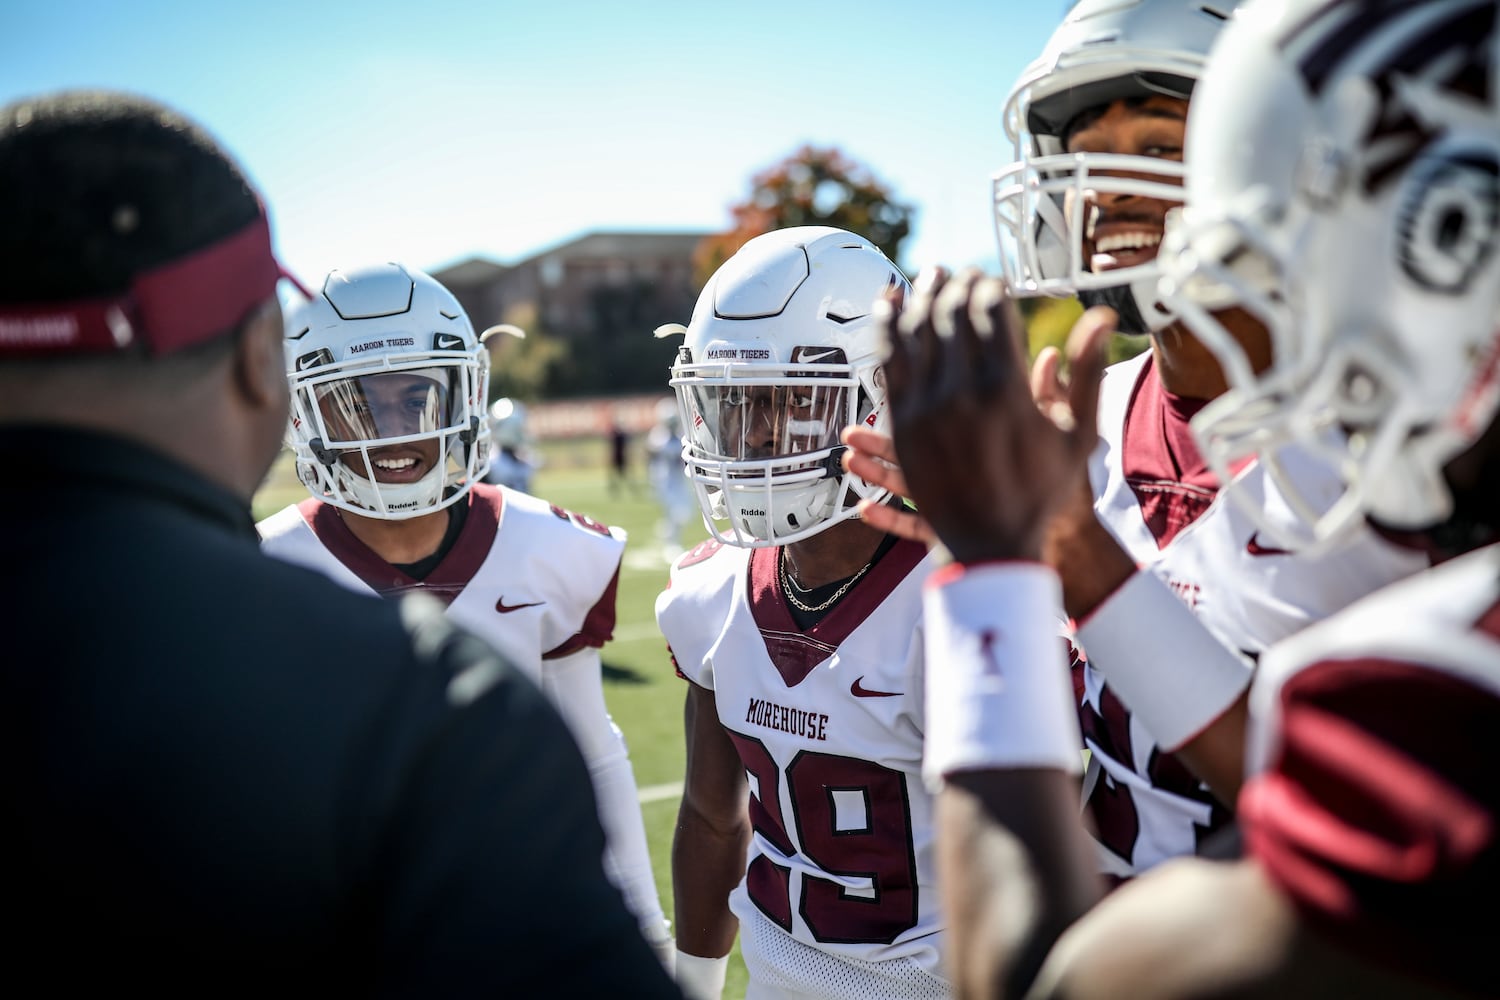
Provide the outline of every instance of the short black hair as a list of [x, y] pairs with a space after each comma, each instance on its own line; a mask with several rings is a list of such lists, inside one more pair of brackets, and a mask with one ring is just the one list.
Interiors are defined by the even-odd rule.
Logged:
[[57, 302], [125, 293], [133, 276], [212, 244], [250, 224], [261, 213], [258, 197], [239, 167], [208, 133], [176, 111], [143, 97], [108, 91], [67, 91], [15, 101], [0, 108], [0, 303]]

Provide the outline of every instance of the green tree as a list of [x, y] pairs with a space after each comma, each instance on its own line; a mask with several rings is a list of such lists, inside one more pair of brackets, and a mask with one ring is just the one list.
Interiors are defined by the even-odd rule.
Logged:
[[695, 277], [702, 286], [719, 266], [752, 238], [777, 229], [807, 225], [827, 225], [855, 232], [878, 246], [891, 260], [899, 262], [900, 246], [909, 233], [915, 208], [895, 199], [889, 187], [875, 178], [869, 169], [844, 155], [838, 148], [820, 148], [808, 145], [751, 178], [751, 195], [743, 202], [730, 207], [734, 225], [729, 231], [703, 239], [694, 252]]
[[484, 342], [491, 356], [490, 401], [504, 397], [530, 402], [544, 395], [554, 371], [567, 357], [566, 343], [542, 329], [535, 306], [529, 305], [507, 311], [503, 323], [524, 332], [524, 338], [519, 338], [502, 330], [486, 335]]
[[[1020, 299], [1019, 304], [1027, 329], [1029, 354], [1033, 360], [1044, 347], [1053, 346], [1065, 352], [1067, 338], [1074, 324], [1083, 313], [1083, 307], [1077, 298], [1043, 298]], [[1116, 334], [1110, 341], [1108, 359], [1111, 364], [1127, 359], [1144, 350], [1149, 345], [1149, 338], [1144, 335]]]

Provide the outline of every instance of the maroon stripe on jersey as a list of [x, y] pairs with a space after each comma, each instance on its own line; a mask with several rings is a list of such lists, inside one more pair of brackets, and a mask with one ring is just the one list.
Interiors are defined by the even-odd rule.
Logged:
[[781, 588], [778, 575], [779, 548], [762, 548], [754, 551], [749, 562], [748, 593], [752, 616], [760, 629], [767, 653], [789, 687], [795, 687], [820, 663], [827, 659], [848, 636], [878, 607], [925, 556], [927, 550], [924, 544], [903, 539], [897, 541], [868, 573], [820, 620], [805, 632], [798, 628]]
[[1238, 806], [1247, 847], [1311, 923], [1363, 954], [1388, 957], [1418, 975], [1468, 987], [1493, 986], [1492, 922], [1474, 917], [1489, 911], [1500, 888], [1500, 789], [1489, 748], [1500, 727], [1500, 698], [1445, 671], [1408, 662], [1363, 658], [1314, 664], [1292, 677], [1281, 690], [1281, 743], [1268, 771], [1246, 784]]
[[488, 556], [497, 533], [503, 502], [499, 488], [475, 484], [465, 501], [469, 504], [468, 517], [448, 554], [425, 580], [417, 580], [388, 563], [351, 532], [337, 509], [315, 498], [310, 498], [297, 505], [302, 517], [329, 552], [376, 592], [388, 596], [414, 591], [426, 592], [448, 604], [452, 602], [470, 581]]
[[1160, 547], [1165, 547], [1175, 536], [1192, 523], [1212, 504], [1218, 489], [1217, 479], [1199, 452], [1188, 422], [1207, 402], [1173, 395], [1163, 387], [1152, 359], [1143, 364], [1125, 416], [1121, 447], [1121, 472], [1136, 497], [1144, 521]]
[[460, 593], [473, 578], [490, 554], [496, 538], [504, 509], [503, 493], [499, 487], [478, 483], [471, 487], [468, 501], [469, 507], [468, 516], [459, 536], [446, 556], [423, 582], [427, 589], [440, 589], [450, 594], [446, 599], [450, 601]]
[[562, 644], [543, 654], [543, 660], [558, 658], [585, 648], [600, 648], [611, 639], [616, 621], [616, 608], [620, 569], [618, 565], [609, 583], [586, 617], [579, 631]]

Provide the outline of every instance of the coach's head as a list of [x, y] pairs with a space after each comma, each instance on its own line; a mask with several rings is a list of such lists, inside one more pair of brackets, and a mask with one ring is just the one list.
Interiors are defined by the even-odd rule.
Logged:
[[288, 395], [281, 342], [282, 322], [275, 290], [279, 275], [264, 207], [238, 167], [207, 133], [174, 111], [153, 102], [116, 93], [77, 91], [25, 99], [0, 107], [0, 425], [60, 425], [121, 435], [171, 456], [249, 501], [277, 452], [287, 417]]

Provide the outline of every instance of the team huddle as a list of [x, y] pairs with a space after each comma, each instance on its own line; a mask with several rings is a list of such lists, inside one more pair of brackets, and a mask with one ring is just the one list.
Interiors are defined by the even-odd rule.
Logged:
[[[183, 991], [256, 954], [249, 992], [293, 971], [334, 992], [720, 997], [737, 939], [752, 998], [1496, 995], [1488, 901], [1500, 884], [1500, 792], [1486, 747], [1500, 715], [1500, 555], [1492, 487], [1500, 476], [1500, 2], [1469, 0], [1078, 0], [1012, 91], [1003, 116], [1014, 159], [992, 179], [1000, 275], [928, 269], [913, 282], [863, 236], [819, 226], [754, 237], [710, 277], [687, 324], [669, 373], [681, 469], [711, 537], [675, 559], [654, 611], [684, 693], [686, 772], [671, 856], [672, 922], [657, 895], [627, 742], [606, 709], [599, 651], [613, 635], [624, 533], [495, 480], [491, 460], [519, 452], [489, 415], [490, 353], [455, 296], [427, 274], [399, 264], [334, 271], [282, 312], [264, 207], [217, 150], [193, 152], [229, 178], [201, 231], [105, 273], [88, 255], [137, 227], [115, 209], [107, 237], [56, 238], [57, 271], [0, 291], [0, 457], [45, 466], [84, 444], [116, 457], [56, 515], [80, 545], [183, 545], [155, 505], [169, 502], [213, 559], [173, 603], [270, 593], [329, 610], [319, 629], [259, 636], [200, 611], [197, 622], [285, 652], [288, 690], [330, 699], [375, 670], [370, 704], [329, 724], [299, 708], [285, 726], [298, 763], [241, 780], [258, 798], [213, 800], [226, 818], [274, 814], [276, 797], [327, 807], [262, 841], [254, 823], [224, 842], [247, 877], [208, 899], [202, 864], [160, 881], [187, 836], [157, 812], [151, 767], [124, 784], [55, 753], [40, 722], [103, 710], [69, 671], [178, 659], [170, 648], [148, 656], [152, 604], [58, 650], [23, 637], [4, 692], [9, 758], [40, 763], [16, 780], [10, 838], [32, 865], [17, 898], [46, 917], [22, 940], [34, 963], [78, 904], [133, 925], [112, 938], [132, 975], [151, 976], [150, 941], [192, 941]], [[0, 113], [0, 175], [14, 191], [45, 149], [89, 192], [117, 183], [106, 167], [76, 167], [108, 112], [68, 96]], [[182, 671], [157, 719], [202, 718], [186, 756], [208, 760], [235, 713], [287, 713], [267, 680], [197, 703], [198, 681]], [[277, 418], [309, 497], [249, 527], [241, 511], [272, 457]], [[1076, 296], [1086, 308], [1066, 344], [1028, 359], [1017, 299]], [[126, 759], [147, 737], [72, 721], [98, 762]], [[175, 392], [214, 401], [203, 427], [158, 431]], [[22, 580], [0, 595], [27, 622], [57, 613]], [[131, 134], [172, 129], [167, 112], [120, 102]], [[266, 857], [279, 872], [338, 858], [325, 882], [255, 875]], [[6, 254], [36, 256], [41, 221], [15, 225]], [[1107, 366], [1113, 333], [1146, 335], [1148, 350]], [[103, 820], [77, 804], [105, 785], [122, 818]], [[47, 557], [34, 538], [4, 548], [14, 569]], [[518, 818], [542, 811], [552, 834], [525, 846]], [[88, 496], [129, 497], [91, 529]], [[90, 852], [102, 858], [88, 876], [45, 875]], [[339, 657], [317, 651], [357, 628], [371, 636]], [[104, 401], [58, 409], [49, 384]], [[0, 510], [30, 503], [6, 481]], [[372, 755], [373, 732], [401, 737]]]

